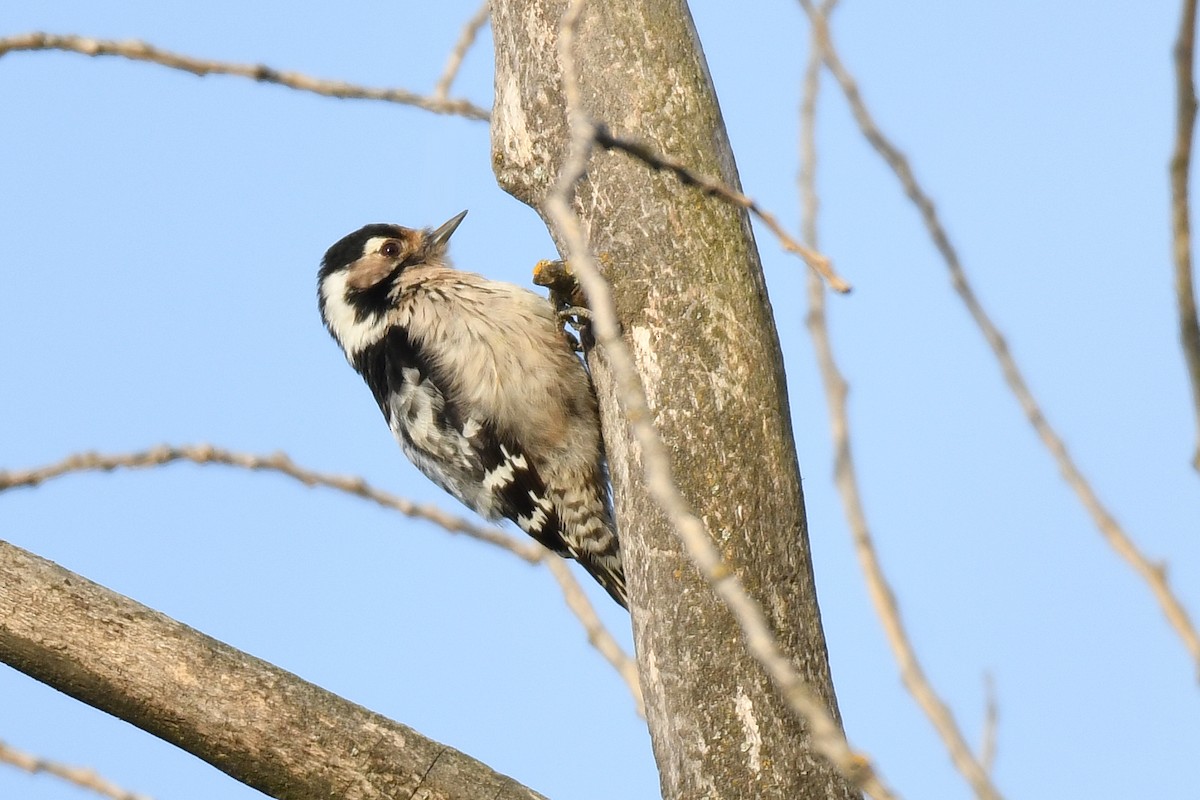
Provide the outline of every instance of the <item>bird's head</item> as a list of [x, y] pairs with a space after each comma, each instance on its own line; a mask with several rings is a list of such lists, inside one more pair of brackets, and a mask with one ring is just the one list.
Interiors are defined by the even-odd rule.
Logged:
[[446, 265], [449, 239], [468, 212], [463, 211], [435, 229], [413, 229], [391, 224], [370, 224], [342, 238], [325, 253], [318, 274], [318, 304], [323, 319], [330, 332], [349, 353], [374, 339], [394, 301], [392, 290], [405, 270], [424, 265]]

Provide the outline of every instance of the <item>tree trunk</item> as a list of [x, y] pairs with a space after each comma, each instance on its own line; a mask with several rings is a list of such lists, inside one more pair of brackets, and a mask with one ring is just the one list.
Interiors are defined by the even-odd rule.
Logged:
[[[748, 215], [619, 153], [595, 151], [573, 202], [612, 286], [618, 313], [660, 433], [670, 450], [676, 482], [754, 598], [763, 607], [784, 651], [837, 716], [812, 574], [798, 467], [792, 437], [780, 349]], [[618, 408], [613, 382], [600, 353], [590, 359], [600, 400], [631, 599], [638, 660], [664, 798], [849, 798], [858, 796], [809, 746], [807, 733], [747, 651], [736, 623], [694, 568], [645, 486], [639, 454]], [[736, 168], [695, 29], [684, 0], [615, 0], [589, 3], [578, 28], [576, 57], [586, 113], [619, 135], [639, 139], [737, 187]], [[505, 190], [539, 210], [558, 175], [569, 141], [557, 52], [558, 28], [567, 0], [492, 0], [496, 61], [496, 100], [492, 121], [493, 165]]]

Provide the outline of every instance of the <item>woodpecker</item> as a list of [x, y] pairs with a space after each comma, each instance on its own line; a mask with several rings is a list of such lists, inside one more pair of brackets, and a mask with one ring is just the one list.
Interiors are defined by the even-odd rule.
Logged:
[[433, 482], [488, 520], [507, 518], [553, 552], [576, 559], [623, 608], [628, 606], [619, 542], [612, 515], [597, 404], [588, 373], [570, 345], [554, 307], [546, 299], [525, 288], [454, 268], [447, 257], [449, 239], [468, 212], [464, 211], [435, 229], [412, 229], [391, 224], [370, 224], [342, 238], [326, 252], [318, 273], [318, 305], [325, 327], [370, 389], [404, 455]]

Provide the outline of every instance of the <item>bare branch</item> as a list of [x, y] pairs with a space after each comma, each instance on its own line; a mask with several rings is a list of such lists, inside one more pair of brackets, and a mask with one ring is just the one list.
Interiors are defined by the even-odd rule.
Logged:
[[93, 707], [103, 710], [175, 745], [268, 795], [296, 800], [377, 800], [411, 796], [465, 800], [531, 799], [541, 796], [464, 754], [223, 643], [10, 544], [0, 541], [0, 661]]
[[138, 452], [119, 454], [77, 453], [49, 466], [17, 471], [0, 471], [0, 491], [22, 487], [33, 487], [51, 479], [78, 472], [152, 468], [178, 461], [187, 461], [201, 465], [220, 465], [281, 473], [310, 487], [323, 486], [354, 495], [405, 515], [434, 523], [452, 533], [458, 533], [502, 548], [530, 563], [540, 563], [548, 552], [535, 542], [516, 539], [495, 528], [476, 525], [461, 517], [454, 516], [432, 505], [419, 504], [375, 488], [361, 478], [320, 473], [297, 466], [288, 456], [282, 453], [265, 456], [236, 452], [204, 444], [176, 446], [162, 445]]
[[107, 780], [89, 768], [74, 767], [45, 759], [20, 751], [0, 741], [0, 763], [6, 763], [33, 774], [43, 773], [57, 777], [77, 786], [113, 800], [152, 800], [149, 796], [127, 791]]
[[449, 90], [459, 71], [467, 53], [473, 44], [479, 32], [489, 19], [490, 11], [488, 0], [484, 0], [480, 7], [464, 26], [456, 43], [448, 58], [442, 75], [435, 86], [433, 96], [435, 100], [443, 101], [447, 98]]
[[496, 528], [478, 525], [431, 505], [419, 504], [373, 487], [362, 478], [327, 474], [298, 466], [286, 455], [281, 453], [265, 456], [236, 452], [208, 445], [182, 446], [161, 445], [144, 451], [118, 454], [79, 453], [47, 466], [18, 471], [0, 471], [0, 492], [14, 488], [35, 487], [44, 482], [78, 472], [153, 468], [182, 460], [201, 465], [222, 465], [257, 471], [271, 471], [287, 476], [309, 487], [322, 486], [352, 495], [413, 518], [429, 521], [451, 533], [458, 533], [502, 548], [531, 564], [545, 563], [559, 584], [568, 607], [576, 615], [588, 636], [588, 640], [617, 671], [629, 687], [639, 714], [645, 716], [641, 689], [632, 660], [603, 626], [567, 566], [535, 541], [515, 538]]
[[120, 41], [104, 40], [72, 35], [62, 35], [34, 32], [0, 38], [0, 57], [15, 51], [56, 50], [74, 52], [90, 56], [118, 56], [132, 60], [148, 62], [202, 76], [213, 74], [236, 76], [329, 97], [374, 100], [418, 107], [434, 113], [461, 116], [469, 119], [487, 121], [489, 112], [466, 100], [423, 96], [398, 88], [374, 88], [338, 81], [315, 78], [300, 73], [281, 71], [262, 64], [241, 64], [200, 59], [169, 52], [138, 40]]
[[993, 771], [996, 756], [998, 719], [999, 715], [995, 689], [995, 684], [991, 674], [985, 674], [984, 679], [985, 701], [985, 717], [979, 752], [979, 761], [984, 770], [990, 775]]
[[917, 207], [932, 239], [948, 268], [953, 286], [993, 352], [1006, 382], [1032, 426], [1058, 466], [1068, 485], [1075, 493], [1103, 537], [1148, 585], [1169, 623], [1181, 638], [1200, 676], [1200, 637], [1185, 608], [1169, 587], [1165, 566], [1149, 561], [1100, 500], [1069, 454], [1063, 440], [1049, 423], [1019, 369], [1001, 333], [984, 310], [966, 276], [956, 251], [939, 219], [931, 198], [918, 184], [905, 156], [885, 137], [869, 113], [853, 79], [834, 50], [827, 25], [816, 13], [810, 0], [800, 0], [823, 44], [825, 64], [837, 81], [864, 136], [880, 154], [899, 179], [907, 195]]
[[592, 136], [597, 144], [606, 149], [619, 150], [641, 161], [653, 169], [671, 172], [684, 185], [697, 188], [707, 195], [716, 197], [734, 206], [746, 209], [757, 217], [776, 235], [784, 249], [799, 256], [837, 292], [848, 293], [852, 287], [833, 271], [829, 259], [812, 248], [797, 241], [786, 231], [773, 214], [761, 208], [755, 200], [715, 178], [696, 173], [681, 162], [655, 151], [646, 143], [615, 136], [602, 124], [594, 123]]
[[[846, 402], [848, 387], [832, 349], [825, 310], [825, 293], [821, 282], [811, 275], [808, 282], [809, 311], [807, 325], [812, 338], [828, 406], [835, 457], [835, 480], [873, 607], [881, 622], [891, 650], [898, 663], [903, 683], [933, 725], [948, 751], [955, 766], [971, 785], [977, 797], [998, 800], [1001, 795], [991, 782], [986, 769], [979, 763], [950, 710], [934, 689], [923, 669], [903, 622], [895, 595], [885, 574], [866, 518], [851, 446], [849, 415]], [[815, 117], [823, 43], [814, 25], [809, 58], [806, 68], [801, 116], [801, 186], [804, 237], [815, 245], [818, 235], [817, 220]], [[828, 12], [823, 8], [809, 12], [825, 24]]]
[[1200, 333], [1193, 280], [1190, 235], [1189, 181], [1192, 145], [1197, 107], [1194, 78], [1194, 47], [1197, 0], [1184, 0], [1174, 54], [1176, 85], [1176, 135], [1173, 154], [1170, 162], [1171, 210], [1175, 272], [1175, 287], [1179, 321], [1179, 334], [1191, 385], [1196, 424], [1197, 441], [1192, 463], [1195, 470], [1200, 471]]
[[569, 204], [577, 182], [582, 178], [593, 146], [598, 142], [597, 127], [583, 111], [579, 78], [574, 56], [574, 43], [585, 0], [571, 0], [559, 26], [558, 53], [570, 132], [569, 148], [554, 188], [547, 197], [543, 209], [565, 243], [572, 266], [587, 297], [598, 342], [610, 359], [623, 409], [640, 448], [648, 490], [669, 519], [691, 559], [735, 617], [745, 637], [748, 649], [773, 679], [790, 708], [807, 723], [812, 746], [856, 786], [881, 800], [894, 797], [878, 776], [869, 759], [852, 749], [836, 721], [780, 650], [768, 626], [762, 609], [747, 593], [738, 575], [727, 565], [700, 520], [691, 509], [675, 484], [667, 451], [654, 426], [652, 414], [630, 352], [621, 335], [610, 287], [600, 272], [590, 251], [580, 220]]
[[638, 715], [645, 719], [645, 706], [636, 662], [624, 651], [600, 620], [565, 560], [558, 557], [547, 557], [543, 562], [559, 584], [567, 605], [584, 627], [590, 644], [610, 663], [626, 684], [633, 696]]

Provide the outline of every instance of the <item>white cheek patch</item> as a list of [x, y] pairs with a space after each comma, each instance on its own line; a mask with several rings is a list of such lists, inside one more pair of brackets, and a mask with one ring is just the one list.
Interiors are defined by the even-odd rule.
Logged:
[[359, 352], [366, 347], [380, 340], [387, 332], [386, 318], [381, 315], [372, 315], [361, 321], [357, 317], [357, 310], [346, 301], [348, 273], [344, 270], [340, 270], [329, 275], [322, 281], [320, 289], [324, 302], [324, 315], [326, 323], [348, 356]]

